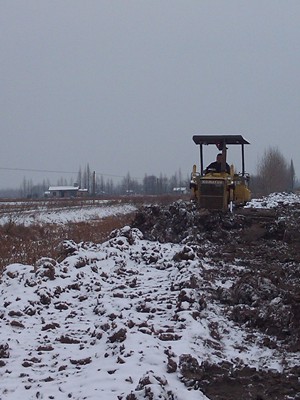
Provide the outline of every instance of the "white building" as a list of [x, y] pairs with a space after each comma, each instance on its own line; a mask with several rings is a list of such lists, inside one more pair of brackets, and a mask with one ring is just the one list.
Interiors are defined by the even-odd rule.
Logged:
[[50, 186], [48, 190], [45, 194], [46, 195], [52, 198], [63, 198], [78, 197], [80, 192], [80, 190], [85, 190], [87, 193], [87, 189], [80, 189], [79, 186]]

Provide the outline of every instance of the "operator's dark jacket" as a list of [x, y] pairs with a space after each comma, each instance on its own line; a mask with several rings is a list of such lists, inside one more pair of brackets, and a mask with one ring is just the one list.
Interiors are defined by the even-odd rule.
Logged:
[[[217, 173], [221, 172], [221, 163], [220, 163], [216, 161], [214, 162], [213, 162], [206, 168], [205, 173], [207, 173], [210, 169], [213, 170], [215, 171], [213, 172], [219, 172]], [[226, 162], [226, 171], [229, 175], [230, 173], [230, 167]]]

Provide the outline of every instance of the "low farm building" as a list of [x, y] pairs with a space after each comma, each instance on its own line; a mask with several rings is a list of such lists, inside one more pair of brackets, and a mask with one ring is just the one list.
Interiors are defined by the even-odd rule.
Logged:
[[187, 188], [185, 187], [174, 187], [173, 189], [173, 193], [187, 194], [188, 192]]
[[45, 194], [47, 197], [58, 198], [83, 197], [82, 196], [88, 195], [88, 190], [86, 189], [82, 189], [81, 190], [79, 186], [50, 186], [48, 190]]

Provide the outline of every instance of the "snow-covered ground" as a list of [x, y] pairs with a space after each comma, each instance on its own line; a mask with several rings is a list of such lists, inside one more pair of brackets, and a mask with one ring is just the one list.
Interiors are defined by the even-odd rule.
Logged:
[[41, 225], [45, 223], [62, 224], [70, 222], [81, 222], [89, 220], [95, 220], [117, 215], [126, 214], [135, 211], [137, 207], [132, 204], [126, 203], [125, 204], [111, 203], [107, 201], [96, 202], [96, 205], [71, 207], [69, 209], [66, 207], [59, 207], [52, 209], [41, 207], [34, 209], [15, 211], [13, 210], [0, 216], [0, 225], [3, 225], [9, 222], [13, 222], [16, 224], [21, 224], [27, 226], [34, 224]]
[[[126, 227], [113, 233], [111, 239], [102, 244], [77, 244], [71, 241], [63, 243], [69, 254], [61, 262], [45, 257], [33, 265], [14, 264], [7, 266], [1, 279], [0, 334], [0, 400], [37, 399], [88, 399], [123, 400], [132, 393], [136, 399], [153, 398], [144, 396], [152, 393], [154, 399], [200, 400], [208, 398], [198, 390], [189, 390], [181, 380], [181, 369], [184, 355], [190, 354], [198, 360], [218, 363], [225, 360], [237, 365], [245, 364], [256, 368], [282, 371], [284, 367], [300, 364], [300, 356], [296, 353], [281, 353], [264, 345], [263, 335], [244, 330], [226, 317], [222, 305], [207, 294], [232, 284], [230, 280], [208, 280], [210, 269], [215, 267], [204, 257], [200, 257], [196, 249], [179, 244], [153, 242], [145, 240], [139, 230]], [[102, 215], [105, 206], [87, 213], [63, 211], [37, 215], [33, 221], [61, 223]], [[273, 207], [275, 203], [284, 201], [299, 202], [299, 195], [274, 195], [262, 200], [253, 200], [248, 207]], [[222, 267], [230, 275], [236, 269], [247, 268], [233, 263]], [[123, 205], [121, 209], [114, 208], [111, 212], [131, 212], [133, 207]], [[27, 215], [21, 222], [27, 224], [32, 222], [31, 216]], [[191, 283], [192, 279], [198, 282], [196, 290]], [[183, 252], [187, 256], [179, 257]]]
[[248, 208], [274, 208], [281, 204], [282, 205], [292, 204], [296, 203], [300, 203], [300, 195], [295, 193], [286, 193], [282, 192], [284, 193], [272, 193], [271, 195], [257, 199], [253, 199], [245, 206]]

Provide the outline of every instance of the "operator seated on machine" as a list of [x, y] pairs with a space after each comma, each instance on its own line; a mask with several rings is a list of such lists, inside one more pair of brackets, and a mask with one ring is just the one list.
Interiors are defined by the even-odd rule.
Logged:
[[[218, 153], [220, 154], [217, 154], [216, 161], [208, 165], [204, 172], [206, 174], [210, 172], [215, 172], [220, 173], [222, 168], [222, 157], [223, 159], [222, 153]], [[225, 172], [229, 174], [230, 174], [230, 167], [228, 163], [226, 163]]]

